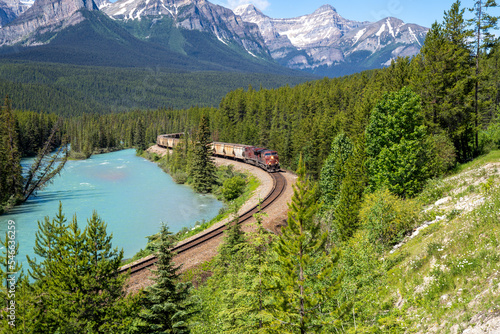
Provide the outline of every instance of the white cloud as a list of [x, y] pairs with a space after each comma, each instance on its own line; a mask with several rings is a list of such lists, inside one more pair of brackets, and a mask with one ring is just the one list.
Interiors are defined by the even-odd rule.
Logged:
[[214, 2], [231, 9], [234, 9], [239, 6], [248, 4], [252, 4], [260, 10], [265, 10], [272, 4], [267, 0], [250, 0], [252, 1], [246, 0], [220, 0], [218, 1], [214, 1]]

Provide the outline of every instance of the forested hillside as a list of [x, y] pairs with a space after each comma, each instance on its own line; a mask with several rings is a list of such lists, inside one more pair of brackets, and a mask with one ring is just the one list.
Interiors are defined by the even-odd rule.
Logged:
[[[465, 10], [457, 0], [445, 14], [442, 23], [433, 24], [420, 54], [412, 59], [399, 58], [387, 68], [334, 79], [326, 79], [272, 89], [237, 89], [224, 96], [217, 107], [194, 107], [182, 110], [164, 109], [104, 114], [87, 114], [64, 118], [59, 136], [62, 143], [67, 136], [75, 156], [84, 158], [102, 149], [134, 146], [140, 149], [155, 141], [157, 134], [183, 132], [203, 136], [203, 142], [208, 143], [208, 129], [213, 140], [255, 145], [277, 150], [283, 167], [297, 171], [298, 177], [287, 222], [280, 235], [271, 235], [257, 222], [255, 233], [244, 235], [236, 226], [228, 231], [215, 259], [180, 278], [169, 251], [173, 237], [163, 227], [156, 245], [161, 261], [155, 286], [131, 297], [119, 293], [124, 283], [113, 275], [122, 256], [111, 249], [102, 221], [95, 213], [84, 230], [64, 219], [62, 212], [40, 224], [39, 240], [52, 240], [55, 244], [39, 243], [40, 262], [30, 262], [32, 282], [24, 278], [19, 284], [17, 299], [25, 321], [16, 330], [29, 332], [68, 331], [69, 324], [95, 332], [138, 332], [161, 330], [200, 333], [389, 333], [459, 331], [500, 312], [498, 306], [499, 212], [498, 151], [500, 144], [499, 96], [500, 41], [488, 33], [496, 19], [484, 14], [492, 3], [474, 2], [475, 21], [464, 20]], [[29, 146], [42, 142], [57, 116], [11, 111], [7, 104], [2, 110], [0, 138], [8, 149], [0, 151], [2, 175], [20, 176], [17, 166], [21, 152], [29, 153]], [[6, 284], [8, 252], [4, 249], [0, 269]], [[98, 252], [103, 255], [97, 258], [90, 235], [99, 236]], [[67, 261], [56, 262], [57, 251], [68, 251]], [[7, 189], [15, 178], [2, 178], [2, 189]], [[68, 283], [67, 270], [79, 279]], [[72, 303], [57, 298], [71, 295]], [[6, 311], [1, 320], [8, 326]], [[97, 284], [91, 277], [103, 278]]]
[[250, 85], [266, 88], [273, 88], [288, 84], [292, 86], [310, 79], [312, 77], [249, 73], [213, 72], [190, 72], [154, 66], [143, 68], [122, 68], [83, 66], [28, 62], [15, 62], [1, 61], [0, 66], [0, 95], [11, 97], [14, 108], [41, 112], [50, 112], [65, 116], [77, 116], [86, 113], [95, 113], [99, 114], [128, 111], [136, 109], [146, 109], [169, 108], [180, 109], [195, 106], [217, 106], [223, 96], [232, 90]]

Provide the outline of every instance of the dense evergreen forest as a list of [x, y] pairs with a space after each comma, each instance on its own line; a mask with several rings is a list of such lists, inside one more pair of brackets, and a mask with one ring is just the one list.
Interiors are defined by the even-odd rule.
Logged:
[[[19, 279], [16, 292], [17, 313], [16, 328], [20, 332], [70, 332], [74, 330], [95, 333], [319, 333], [402, 333], [418, 324], [406, 317], [404, 309], [396, 306], [400, 291], [396, 297], [383, 288], [391, 285], [392, 269], [402, 258], [385, 260], [388, 251], [417, 226], [423, 199], [422, 190], [456, 166], [500, 147], [500, 40], [489, 34], [497, 19], [486, 14], [494, 2], [474, 1], [473, 6], [474, 19], [466, 21], [461, 3], [457, 0], [444, 15], [443, 22], [432, 25], [420, 54], [411, 59], [399, 57], [389, 67], [340, 78], [326, 79], [272, 89], [236, 89], [224, 96], [217, 107], [194, 107], [182, 110], [166, 109], [120, 113], [87, 113], [59, 119], [56, 115], [12, 110], [6, 102], [0, 125], [2, 189], [14, 188], [13, 196], [22, 188], [18, 164], [21, 155], [35, 154], [50, 139], [54, 147], [70, 142], [73, 157], [83, 158], [104, 150], [133, 146], [142, 149], [155, 142], [157, 134], [184, 132], [207, 143], [212, 140], [262, 146], [279, 151], [281, 165], [298, 173], [287, 223], [280, 236], [270, 235], [261, 225], [262, 217], [258, 215], [255, 233], [244, 235], [235, 224], [229, 229], [216, 257], [197, 270], [180, 276], [169, 252], [174, 237], [163, 227], [157, 245], [160, 258], [155, 285], [134, 296], [125, 296], [122, 290], [124, 279], [114, 275], [122, 258], [121, 252], [111, 249], [104, 222], [95, 213], [82, 231], [75, 219], [69, 224], [62, 212], [41, 222], [36, 251], [40, 262], [30, 261], [30, 280], [25, 277]], [[7, 295], [9, 254], [6, 239], [1, 264], [3, 295]], [[437, 307], [438, 301], [404, 295], [410, 307]], [[450, 282], [435, 288], [434, 297], [455, 286]], [[3, 328], [10, 330], [8, 311], [3, 311]], [[205, 193], [211, 187], [202, 180], [195, 180]], [[206, 155], [203, 146], [197, 145], [198, 159]], [[108, 93], [104, 87], [94, 87], [102, 92], [102, 104]], [[491, 204], [497, 215], [500, 201]], [[58, 114], [73, 115], [59, 108]], [[67, 261], [57, 260], [62, 255]]]
[[274, 88], [287, 84], [292, 86], [315, 78], [309, 75], [291, 75], [206, 71], [189, 71], [158, 66], [152, 66], [145, 68], [119, 68], [32, 62], [12, 61], [0, 60], [0, 96], [10, 95], [14, 109], [28, 110], [40, 112], [49, 112], [68, 117], [89, 113], [102, 114], [129, 111], [136, 109], [156, 109], [161, 107], [179, 109], [195, 106], [217, 106], [221, 98], [230, 91], [243, 86], [254, 85], [255, 87]]

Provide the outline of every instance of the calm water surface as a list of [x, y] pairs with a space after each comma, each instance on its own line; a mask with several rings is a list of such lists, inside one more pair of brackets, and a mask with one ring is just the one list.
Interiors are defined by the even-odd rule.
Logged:
[[0, 236], [4, 238], [8, 220], [13, 220], [16, 224], [16, 239], [20, 245], [18, 261], [22, 262], [24, 271], [28, 269], [26, 255], [34, 256], [33, 249], [38, 220], [42, 221], [45, 216], [54, 217], [58, 210], [59, 201], [62, 202], [64, 214], [69, 222], [75, 213], [80, 226], [83, 230], [94, 209], [107, 224], [108, 234], [113, 233], [113, 247], [123, 248], [125, 258], [130, 257], [146, 245], [147, 241], [145, 237], [157, 233], [162, 222], [166, 223], [172, 232], [176, 232], [185, 227], [193, 226], [196, 221], [209, 220], [215, 216], [223, 205], [212, 196], [196, 194], [189, 187], [175, 184], [169, 175], [165, 173], [155, 164], [135, 155], [135, 150], [130, 149], [111, 153], [93, 156], [89, 160], [75, 161], [68, 161], [60, 176], [55, 177], [54, 182], [24, 204], [15, 208], [4, 215], [0, 216]]

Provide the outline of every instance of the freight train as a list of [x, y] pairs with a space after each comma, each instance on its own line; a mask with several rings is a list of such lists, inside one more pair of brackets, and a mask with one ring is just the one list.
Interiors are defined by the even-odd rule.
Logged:
[[[269, 149], [256, 147], [249, 145], [235, 144], [219, 142], [213, 142], [211, 145], [214, 155], [216, 156], [238, 160], [257, 166], [269, 172], [275, 172], [280, 170], [279, 158], [277, 152]], [[159, 135], [157, 138], [157, 145], [166, 148], [174, 148], [180, 141], [184, 133], [177, 133], [175, 134], [169, 134]]]

